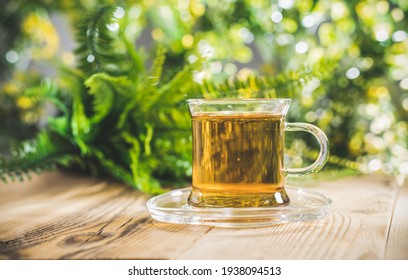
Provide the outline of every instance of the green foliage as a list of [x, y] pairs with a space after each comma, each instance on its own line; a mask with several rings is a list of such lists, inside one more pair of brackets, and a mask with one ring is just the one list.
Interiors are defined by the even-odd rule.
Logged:
[[91, 12], [78, 23], [76, 31], [76, 40], [80, 45], [75, 52], [79, 60], [79, 67], [85, 74], [89, 74], [103, 72], [114, 72], [109, 68], [111, 61], [120, 61], [121, 59], [120, 55], [111, 50], [112, 48], [114, 40], [113, 35], [109, 32], [108, 27], [113, 21], [113, 14], [116, 8], [115, 6], [102, 6], [102, 7]]
[[38, 172], [52, 168], [57, 163], [64, 165], [68, 165], [75, 157], [72, 146], [64, 139], [53, 133], [39, 133], [35, 139], [22, 142], [18, 148], [19, 149], [14, 150], [10, 159], [0, 159], [0, 179], [4, 181], [17, 179], [22, 180], [25, 176], [29, 177], [31, 172]]
[[[185, 181], [191, 174], [191, 153], [190, 122], [184, 100], [189, 97], [206, 98], [231, 97], [292, 97], [292, 104], [287, 117], [288, 121], [305, 121], [321, 127], [329, 137], [333, 154], [327, 167], [328, 174], [352, 174], [356, 169], [406, 174], [408, 106], [406, 67], [407, 49], [407, 6], [398, 1], [317, 1], [312, 0], [283, 2], [266, 0], [252, 1], [142, 1], [124, 0], [119, 2], [110, 0], [81, 1], [18, 1], [5, 1], [0, 20], [0, 31], [6, 30], [6, 38], [0, 49], [5, 53], [11, 49], [20, 55], [20, 61], [14, 64], [0, 58], [1, 72], [8, 74], [0, 79], [6, 83], [0, 89], [0, 117], [5, 125], [0, 127], [0, 149], [8, 145], [8, 138], [20, 140], [34, 134], [38, 120], [44, 123], [42, 105], [46, 102], [54, 105], [57, 113], [48, 119], [46, 130], [16, 150], [13, 156], [6, 157], [1, 164], [3, 178], [14, 178], [33, 170], [61, 164], [70, 167], [77, 166], [94, 175], [112, 177], [151, 194], [161, 192], [160, 187]], [[75, 26], [76, 56], [77, 68], [57, 51], [55, 34], [47, 11], [62, 10]], [[289, 166], [304, 165], [316, 157], [312, 138], [293, 139], [288, 134], [287, 153], [294, 159]], [[22, 68], [23, 61], [56, 62], [58, 79], [51, 81]], [[152, 41], [156, 54], [136, 47], [140, 35]], [[24, 145], [42, 147], [38, 149], [23, 149]], [[122, 15], [113, 3], [120, 5]], [[349, 75], [351, 70], [358, 74]]]
[[[115, 178], [148, 193], [161, 193], [161, 177], [175, 181], [185, 180], [189, 175], [189, 159], [191, 152], [189, 145], [180, 148], [180, 139], [186, 143], [190, 133], [189, 118], [186, 109], [178, 110], [177, 105], [182, 103], [193, 84], [193, 74], [200, 66], [200, 61], [187, 65], [172, 78], [166, 81], [161, 80], [165, 59], [165, 48], [159, 47], [150, 69], [145, 71], [144, 66], [140, 67], [141, 59], [140, 52], [128, 48], [127, 38], [121, 36], [113, 41], [112, 32], [105, 27], [113, 21], [114, 6], [102, 6], [86, 16], [76, 28], [79, 46], [76, 51], [80, 63], [77, 70], [62, 69], [59, 84], [51, 83], [41, 85], [27, 90], [27, 96], [38, 101], [50, 100], [60, 109], [60, 115], [50, 118], [48, 129], [29, 142], [24, 142], [11, 158], [2, 164], [1, 174], [2, 178], [19, 178], [33, 170], [37, 170], [59, 164], [67, 166], [77, 165], [95, 174]], [[129, 51], [118, 55], [114, 51], [114, 46]]]
[[336, 66], [335, 61], [324, 61], [314, 65], [303, 66], [296, 70], [291, 70], [285, 71], [273, 76], [253, 75], [252, 74], [245, 78], [241, 79], [234, 77], [232, 79], [224, 80], [220, 83], [216, 83], [212, 80], [204, 80], [203, 84], [196, 84], [195, 92], [200, 92], [203, 97], [210, 98], [232, 97], [261, 98], [292, 98], [296, 99], [301, 98], [301, 89], [306, 85], [316, 80], [320, 82], [324, 82], [330, 79]]
[[[150, 68], [146, 70], [144, 55], [129, 43], [132, 39], [124, 35], [121, 30], [125, 30], [127, 21], [116, 21], [114, 15], [116, 8], [112, 6], [101, 6], [85, 16], [76, 27], [78, 47], [75, 52], [79, 61], [77, 69], [62, 68], [57, 82], [45, 82], [26, 91], [26, 95], [34, 102], [51, 101], [61, 112], [48, 120], [48, 128], [34, 139], [23, 143], [10, 159], [2, 164], [1, 178], [20, 178], [32, 170], [36, 171], [56, 165], [77, 166], [95, 175], [112, 177], [151, 194], [160, 193], [163, 185], [185, 181], [191, 174], [191, 156], [190, 121], [184, 101], [188, 97], [222, 97], [221, 92], [238, 92], [242, 97], [248, 92], [259, 92], [260, 96], [276, 96], [282, 92], [287, 96], [295, 95], [297, 89], [313, 78], [322, 78], [332, 68], [303, 68], [297, 71], [283, 73], [273, 78], [250, 77], [217, 83], [207, 80], [202, 84], [194, 83], [194, 75], [201, 70], [204, 59], [198, 59], [193, 63], [187, 64], [172, 77], [165, 73], [166, 50], [163, 46], [158, 47]], [[114, 22], [121, 24], [118, 31], [113, 31], [106, 27]]]

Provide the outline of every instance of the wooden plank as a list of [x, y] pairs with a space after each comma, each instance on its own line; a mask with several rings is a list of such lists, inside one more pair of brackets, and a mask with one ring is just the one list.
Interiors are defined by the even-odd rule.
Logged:
[[402, 187], [396, 187], [400, 189], [399, 190], [398, 195], [396, 199], [394, 211], [390, 226], [386, 249], [385, 259], [408, 259], [408, 183], [407, 179]]
[[[49, 173], [36, 178], [32, 181], [7, 185], [0, 185], [0, 258], [10, 259], [380, 259], [384, 258], [388, 232], [401, 232], [401, 236], [390, 234], [389, 240], [403, 240], [407, 228], [398, 226], [399, 220], [395, 218], [390, 228], [393, 205], [398, 189], [387, 181], [377, 177], [351, 178], [334, 182], [319, 183], [318, 187], [311, 188], [330, 196], [333, 200], [332, 211], [326, 219], [307, 223], [294, 223], [261, 228], [243, 229], [226, 229], [201, 226], [175, 225], [157, 222], [150, 218], [145, 204], [148, 197], [128, 187], [119, 184], [59, 173]], [[388, 246], [389, 256], [393, 256], [392, 247]], [[397, 207], [395, 213], [405, 210]]]
[[145, 205], [147, 197], [139, 192], [122, 185], [56, 173], [52, 173], [35, 178], [33, 181], [8, 185], [0, 185], [0, 259], [134, 259], [162, 259], [173, 258], [190, 247], [197, 239], [208, 231], [209, 227], [191, 227], [179, 225], [158, 224], [152, 221]]
[[324, 220], [302, 223], [293, 223], [263, 228], [247, 229], [228, 229], [214, 228], [180, 258], [185, 259], [383, 259], [386, 239], [392, 210], [392, 202], [396, 189], [391, 187], [389, 182], [377, 177], [361, 177], [320, 184], [319, 188], [312, 188], [327, 195], [333, 199], [331, 214]]

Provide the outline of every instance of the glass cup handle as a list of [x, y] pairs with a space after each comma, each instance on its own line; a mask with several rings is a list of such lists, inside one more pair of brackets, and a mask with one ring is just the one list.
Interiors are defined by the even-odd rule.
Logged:
[[286, 176], [295, 177], [313, 173], [318, 171], [324, 166], [327, 161], [329, 157], [329, 143], [327, 137], [322, 130], [314, 125], [306, 123], [285, 123], [285, 131], [304, 131], [313, 134], [317, 140], [320, 146], [320, 152], [317, 158], [314, 163], [309, 166], [301, 168], [284, 168], [284, 173]]

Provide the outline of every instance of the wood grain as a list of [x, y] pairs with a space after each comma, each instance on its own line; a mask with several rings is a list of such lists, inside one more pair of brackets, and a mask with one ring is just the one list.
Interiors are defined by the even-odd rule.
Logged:
[[390, 222], [390, 226], [385, 255], [386, 259], [408, 259], [408, 184], [405, 184], [405, 186], [396, 186], [398, 189], [398, 193], [396, 197], [395, 205], [393, 214]]
[[304, 223], [293, 223], [260, 228], [240, 229], [230, 229], [201, 226], [175, 225], [153, 221], [150, 217], [145, 204], [148, 197], [128, 187], [112, 182], [103, 181], [61, 173], [48, 173], [22, 183], [0, 185], [0, 259], [385, 259], [407, 259], [408, 237], [407, 203], [408, 199], [407, 186], [399, 187], [383, 177], [360, 177], [330, 182], [323, 182], [312, 188], [333, 198], [332, 210], [328, 217], [323, 220]]
[[188, 259], [208, 258], [213, 259], [318, 259], [383, 259], [395, 190], [387, 181], [376, 178], [365, 177], [363, 178], [356, 178], [321, 184], [317, 190], [327, 195], [333, 199], [332, 210], [329, 216], [323, 220], [304, 223], [292, 223], [265, 228], [251, 229], [214, 229], [206, 235], [192, 248], [180, 257]]

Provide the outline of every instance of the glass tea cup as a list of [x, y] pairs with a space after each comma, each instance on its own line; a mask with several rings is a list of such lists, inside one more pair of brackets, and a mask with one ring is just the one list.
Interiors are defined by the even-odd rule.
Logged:
[[[291, 100], [286, 98], [255, 98], [251, 99], [231, 98], [224, 99], [188, 99], [187, 103], [192, 120], [193, 150], [193, 163], [192, 190], [188, 199], [188, 204], [197, 207], [266, 207], [286, 205], [291, 201], [284, 188], [284, 176], [299, 176], [314, 173], [321, 169], [327, 161], [329, 155], [328, 142], [326, 135], [316, 126], [306, 123], [285, 123], [285, 116], [289, 108]], [[315, 162], [308, 167], [300, 168], [290, 168], [284, 167], [284, 131], [304, 131], [313, 134], [316, 138], [320, 146], [320, 152]]]

